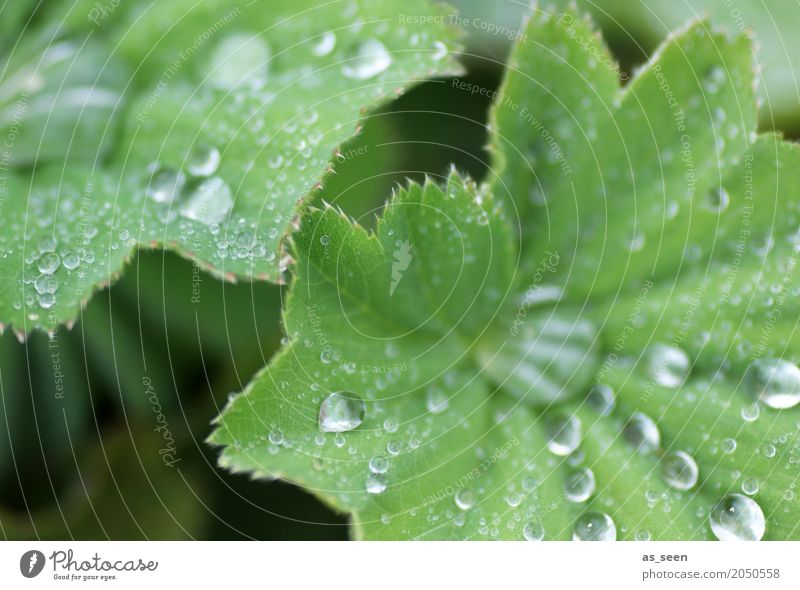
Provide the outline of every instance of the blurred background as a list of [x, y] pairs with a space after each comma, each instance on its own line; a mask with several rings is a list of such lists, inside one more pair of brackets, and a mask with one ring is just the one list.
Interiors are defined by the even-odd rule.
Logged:
[[[222, 284], [172, 253], [142, 251], [132, 260], [120, 281], [95, 295], [71, 329], [62, 328], [51, 337], [37, 332], [21, 343], [9, 332], [0, 337], [0, 532], [5, 539], [347, 539], [347, 522], [301, 490], [280, 482], [252, 481], [246, 476], [228, 474], [216, 467], [216, 451], [204, 442], [212, 421], [231, 394], [240, 391], [281, 345], [281, 287], [259, 283]], [[369, 115], [362, 134], [345, 146], [322, 196], [369, 227], [394, 186], [408, 178], [444, 175], [451, 164], [480, 180], [487, 172], [485, 124], [489, 98], [453, 89], [452, 80], [435, 80], [422, 84], [378, 112]], [[800, 94], [791, 56], [800, 56], [800, 9], [788, 0], [755, 1], [733, 0], [600, 0], [578, 4], [592, 13], [624, 71], [633, 73], [669, 31], [695, 16], [710, 16], [715, 24], [759, 38], [762, 73], [761, 127], [800, 136]], [[511, 0], [450, 0], [465, 20], [464, 79], [490, 89], [498, 87], [511, 40], [519, 34], [527, 4]], [[66, 2], [0, 1], [0, 62], [58, 6]], [[165, 450], [165, 428], [173, 440]]]

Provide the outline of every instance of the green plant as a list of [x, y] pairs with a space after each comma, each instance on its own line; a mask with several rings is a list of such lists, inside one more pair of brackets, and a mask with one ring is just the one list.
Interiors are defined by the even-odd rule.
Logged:
[[619, 89], [616, 66], [589, 22], [570, 12], [555, 14], [535, 13], [511, 56], [505, 81], [494, 101], [494, 175], [481, 187], [453, 172], [442, 187], [432, 181], [398, 190], [371, 234], [331, 207], [310, 210], [293, 238], [294, 278], [284, 317], [289, 343], [222, 415], [211, 442], [224, 446], [220, 463], [228, 469], [297, 482], [352, 518], [355, 538], [660, 539], [797, 538], [797, 503], [798, 413], [800, 386], [795, 329], [797, 283], [792, 273], [799, 250], [796, 231], [798, 149], [771, 135], [755, 137], [754, 59], [747, 38], [713, 32], [706, 22], [695, 22], [673, 36], [625, 88]]
[[[84, 20], [94, 5], [59, 2], [2, 69], [3, 132], [15, 136], [15, 148], [2, 163], [12, 171], [2, 186], [0, 321], [24, 337], [31, 329], [71, 324], [92, 292], [113, 280], [137, 247], [170, 247], [219, 278], [290, 282], [282, 309], [283, 347], [219, 415], [208, 442], [219, 448], [221, 467], [258, 478], [293, 481], [351, 519], [354, 539], [798, 539], [796, 487], [800, 457], [800, 353], [797, 334], [798, 148], [774, 134], [756, 135], [755, 67], [750, 41], [695, 20], [669, 38], [640, 72], [620, 88], [620, 70], [590, 22], [570, 9], [559, 13], [536, 8], [514, 47], [499, 91], [471, 79], [447, 79], [452, 92], [492, 97], [489, 132], [490, 170], [480, 183], [458, 170], [397, 186], [371, 231], [320, 198], [327, 188], [370, 181], [379, 153], [348, 163], [347, 151], [387, 143], [378, 122], [358, 136], [365, 115], [419, 78], [459, 72], [452, 55], [458, 36], [443, 5], [353, 2], [345, 14], [337, 5], [172, 1], [157, 12], [121, 3], [112, 19]], [[229, 352], [214, 336], [229, 328], [227, 315], [200, 331], [198, 309], [174, 311], [151, 295], [135, 304], [198, 336], [200, 348]], [[150, 370], [132, 362], [106, 377], [133, 391], [162, 359], [150, 352]], [[115, 349], [91, 333], [87, 339], [108, 366], [116, 364]], [[230, 340], [230, 355], [246, 354], [250, 333]], [[279, 292], [263, 292], [254, 305], [273, 306]], [[72, 41], [89, 30], [93, 39], [79, 52]], [[79, 96], [77, 113], [62, 96], [64, 87]], [[169, 475], [170, 500], [180, 499], [180, 482]], [[138, 348], [131, 331], [123, 330], [125, 351]], [[186, 508], [187, 520], [200, 520], [197, 506]], [[169, 388], [171, 366], [156, 391]], [[126, 456], [125, 438], [116, 436], [120, 456]], [[152, 409], [136, 398], [142, 418]], [[13, 32], [23, 17], [3, 22]], [[69, 418], [81, 423], [81, 405]]]

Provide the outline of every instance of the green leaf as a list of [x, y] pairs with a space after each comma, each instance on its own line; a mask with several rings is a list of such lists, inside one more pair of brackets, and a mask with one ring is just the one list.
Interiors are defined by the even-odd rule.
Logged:
[[[514, 50], [505, 82], [495, 101], [493, 144], [496, 176], [480, 188], [452, 174], [444, 187], [412, 185], [396, 194], [372, 235], [330, 208], [309, 212], [294, 239], [295, 275], [284, 316], [289, 344], [222, 414], [209, 441], [223, 447], [220, 464], [233, 470], [295, 482], [352, 517], [354, 537], [368, 539], [566, 539], [587, 537], [666, 540], [730, 538], [798, 539], [797, 465], [800, 448], [800, 384], [792, 294], [795, 290], [797, 149], [770, 135], [755, 139], [752, 54], [746, 38], [722, 36], [698, 21], [675, 35], [624, 89], [617, 88], [616, 69], [589, 23], [569, 12], [557, 16], [537, 11]], [[737, 239], [744, 226], [753, 240], [740, 257]], [[751, 519], [742, 510], [729, 511], [732, 501], [752, 508]], [[770, 331], [759, 347], [758, 328], [765, 321]], [[679, 153], [688, 134], [692, 159]], [[699, 305], [690, 298], [704, 284]], [[547, 160], [555, 144], [562, 157]], [[542, 206], [528, 200], [537, 190]], [[767, 315], [777, 306], [788, 313]]]
[[[42, 30], [17, 54], [11, 55], [0, 89], [5, 113], [0, 123], [16, 139], [2, 165], [11, 172], [1, 186], [0, 249], [4, 259], [0, 321], [22, 332], [71, 320], [94, 289], [113, 280], [135, 247], [167, 247], [180, 252], [219, 277], [279, 280], [290, 261], [280, 247], [286, 229], [323, 183], [337, 148], [359, 131], [363, 115], [428, 75], [457, 71], [452, 51], [457, 45], [456, 30], [439, 19], [416, 27], [396, 23], [398, 6], [353, 1], [346, 10], [334, 4], [181, 0], [158, 6], [121, 5], [99, 25], [85, 18], [93, 6], [57, 5], [49, 18], [63, 17], [64, 28]], [[56, 293], [38, 292], [33, 283], [42, 273], [37, 266], [53, 242], [61, 263], [52, 274], [58, 282]], [[403, 11], [439, 14], [423, 0], [415, 0]], [[78, 253], [81, 269], [65, 267], [66, 257]]]

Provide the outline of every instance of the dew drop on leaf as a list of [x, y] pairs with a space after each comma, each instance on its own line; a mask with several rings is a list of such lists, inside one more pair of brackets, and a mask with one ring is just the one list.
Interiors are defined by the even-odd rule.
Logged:
[[366, 485], [366, 491], [371, 494], [379, 494], [385, 491], [387, 487], [387, 484], [384, 475], [379, 473], [370, 473], [367, 478]]
[[742, 483], [741, 487], [743, 492], [748, 495], [753, 495], [757, 493], [759, 489], [759, 485], [758, 481], [754, 478], [746, 478]]
[[387, 472], [389, 468], [389, 461], [384, 457], [379, 456], [375, 456], [369, 460], [369, 468], [372, 473], [378, 474], [382, 474]]
[[711, 190], [707, 195], [704, 203], [706, 208], [711, 211], [717, 213], [723, 212], [728, 206], [730, 202], [730, 197], [727, 191], [723, 187], [718, 187]]
[[598, 512], [590, 512], [579, 517], [574, 526], [573, 537], [573, 541], [616, 541], [616, 526], [611, 517], [604, 513]]
[[747, 383], [752, 395], [769, 407], [775, 409], [787, 409], [796, 406], [800, 401], [800, 369], [793, 363], [780, 359], [758, 359], [751, 364], [747, 372]]
[[61, 262], [60, 256], [54, 252], [46, 252], [39, 257], [38, 266], [39, 271], [44, 274], [54, 274], [59, 267]]
[[59, 285], [58, 281], [55, 276], [43, 274], [37, 277], [34, 282], [34, 288], [38, 294], [52, 294], [56, 292]]
[[336, 46], [336, 34], [332, 31], [327, 31], [320, 37], [315, 42], [312, 46], [312, 54], [318, 57], [322, 57], [330, 54]]
[[587, 397], [588, 404], [598, 413], [602, 416], [609, 415], [613, 410], [616, 404], [614, 391], [609, 385], [600, 383], [592, 387]]
[[231, 90], [241, 85], [257, 88], [263, 87], [266, 83], [268, 78], [271, 50], [267, 43], [261, 38], [248, 33], [234, 33], [221, 40], [215, 49], [210, 64], [209, 79], [214, 86], [223, 90]]
[[186, 201], [181, 207], [180, 212], [182, 216], [202, 223], [206, 225], [210, 225], [224, 221], [233, 206], [233, 198], [231, 190], [227, 183], [217, 176], [205, 180], [192, 190]]
[[362, 80], [371, 78], [379, 74], [388, 69], [392, 62], [392, 58], [382, 43], [376, 39], [367, 39], [352, 46], [348, 51], [345, 57], [345, 62], [342, 67], [343, 74], [349, 78]]
[[455, 494], [454, 499], [457, 507], [462, 510], [467, 510], [474, 506], [476, 500], [474, 492], [468, 488], [463, 488], [458, 490]]
[[544, 539], [545, 531], [543, 526], [541, 522], [535, 521], [536, 522], [531, 522], [525, 525], [523, 529], [523, 536], [525, 540], [530, 541], [541, 541]]
[[426, 391], [426, 406], [429, 412], [436, 414], [444, 412], [447, 408], [449, 404], [449, 399], [447, 393], [443, 390], [437, 387], [432, 387]]
[[319, 427], [322, 432], [343, 432], [355, 429], [363, 422], [366, 412], [366, 403], [354, 393], [345, 391], [331, 393], [321, 404], [319, 416]]
[[659, 385], [670, 388], [677, 388], [682, 384], [688, 375], [690, 367], [690, 361], [688, 355], [680, 348], [664, 344], [655, 344], [647, 349], [647, 368], [649, 376]]
[[219, 150], [215, 147], [200, 144], [194, 147], [187, 162], [186, 169], [192, 176], [199, 177], [206, 177], [210, 176], [216, 172], [220, 164], [221, 156]]
[[160, 203], [170, 203], [181, 191], [185, 183], [185, 177], [181, 172], [166, 168], [162, 168], [155, 171], [152, 176], [147, 191], [148, 197], [155, 202]]
[[709, 519], [712, 531], [717, 538], [722, 541], [760, 541], [765, 533], [765, 517], [759, 505], [751, 498], [738, 494], [731, 494], [718, 502], [711, 511]]
[[546, 423], [547, 443], [548, 449], [553, 453], [560, 456], [565, 456], [570, 454], [577, 448], [580, 443], [581, 437], [581, 424], [579, 419], [575, 416], [555, 416]]
[[688, 490], [694, 487], [698, 481], [699, 471], [697, 464], [691, 455], [683, 451], [667, 452], [661, 460], [661, 470], [665, 483], [672, 488], [680, 490]]
[[655, 422], [648, 416], [641, 412], [636, 412], [631, 417], [623, 429], [623, 433], [626, 440], [636, 448], [638, 452], [645, 453], [652, 452], [660, 446], [660, 432]]
[[582, 503], [589, 499], [594, 492], [596, 487], [596, 483], [594, 474], [591, 469], [585, 467], [574, 470], [567, 475], [564, 482], [564, 493], [567, 500], [576, 503]]
[[75, 251], [69, 251], [64, 253], [62, 261], [63, 266], [68, 270], [75, 270], [80, 264], [80, 257]]

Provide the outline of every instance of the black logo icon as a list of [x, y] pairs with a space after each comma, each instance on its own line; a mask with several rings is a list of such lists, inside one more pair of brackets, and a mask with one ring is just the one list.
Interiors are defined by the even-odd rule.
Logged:
[[27, 578], [33, 578], [40, 574], [45, 565], [45, 557], [43, 553], [37, 550], [30, 550], [23, 554], [20, 560], [20, 570], [23, 576]]

